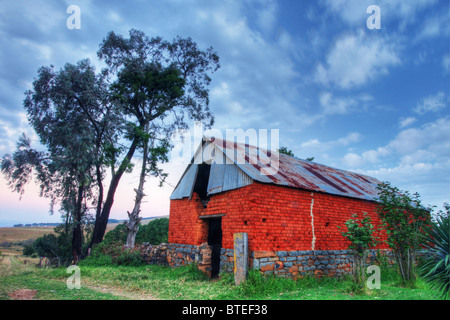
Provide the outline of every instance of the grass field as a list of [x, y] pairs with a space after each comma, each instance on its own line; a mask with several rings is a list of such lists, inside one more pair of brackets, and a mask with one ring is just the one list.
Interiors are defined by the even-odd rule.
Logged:
[[[81, 281], [81, 289], [68, 290], [66, 281], [69, 276], [65, 268], [49, 269], [36, 268], [39, 259], [32, 259], [22, 256], [20, 251], [6, 251], [1, 247], [3, 253], [0, 257], [0, 300], [32, 299], [37, 300], [151, 300], [159, 299], [166, 300], [316, 300], [438, 300], [436, 296], [420, 278], [414, 288], [405, 288], [399, 285], [400, 280], [394, 269], [381, 270], [381, 289], [354, 294], [352, 279], [314, 278], [304, 278], [296, 281], [269, 277], [262, 277], [256, 272], [250, 272], [248, 279], [243, 285], [236, 287], [231, 274], [224, 274], [217, 280], [210, 279], [193, 267], [172, 268], [165, 266], [150, 265], [136, 266], [93, 266], [80, 263]], [[18, 242], [32, 238], [36, 238], [46, 233], [53, 232], [53, 227], [0, 228], [1, 241]]]
[[0, 230], [0, 251], [5, 255], [14, 255], [21, 254], [23, 249], [22, 242], [32, 239], [37, 239], [45, 234], [54, 233], [54, 227], [2, 227]]
[[5, 241], [10, 242], [14, 242], [23, 241], [29, 239], [35, 239], [49, 233], [54, 233], [54, 227], [10, 227], [12, 228], [6, 227], [2, 227], [4, 228], [0, 228], [0, 243]]
[[153, 300], [157, 299], [168, 300], [311, 300], [434, 300], [438, 299], [420, 278], [414, 288], [404, 288], [399, 285], [399, 279], [394, 270], [386, 270], [382, 272], [381, 289], [355, 294], [352, 290], [352, 283], [351, 279], [313, 278], [304, 278], [296, 281], [270, 277], [263, 278], [256, 272], [251, 272], [246, 283], [238, 287], [234, 285], [232, 275], [226, 274], [217, 280], [211, 280], [192, 267], [171, 268], [166, 266], [146, 265], [134, 267], [128, 266], [84, 266], [81, 262], [80, 269], [81, 289], [68, 290], [66, 281], [70, 275], [65, 268], [51, 269], [40, 269], [31, 264], [25, 265], [17, 256], [3, 257], [0, 267], [0, 300], [15, 299], [14, 293], [24, 289], [35, 294], [30, 298], [41, 300], [141, 300]]

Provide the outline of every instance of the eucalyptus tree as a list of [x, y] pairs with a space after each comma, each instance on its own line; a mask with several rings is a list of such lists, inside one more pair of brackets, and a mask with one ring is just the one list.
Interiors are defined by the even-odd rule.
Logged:
[[63, 212], [73, 224], [72, 251], [74, 261], [79, 260], [81, 256], [82, 234], [81, 222], [88, 209], [88, 199], [96, 204], [98, 213], [102, 205], [104, 170], [111, 157], [107, 150], [111, 148], [118, 131], [120, 119], [114, 105], [109, 103], [108, 86], [105, 72], [98, 74], [88, 60], [83, 60], [75, 64], [67, 64], [59, 71], [55, 71], [53, 66], [39, 68], [37, 77], [33, 83], [33, 90], [27, 90], [24, 105], [30, 123], [46, 150], [38, 151], [32, 148], [29, 138], [22, 136], [13, 155], [5, 155], [2, 161], [1, 169], [13, 190], [23, 194], [26, 183], [34, 176], [40, 187], [40, 195], [51, 199], [51, 212], [55, 203], [59, 204]]
[[127, 130], [124, 136], [129, 142], [129, 147], [123, 154], [123, 158], [112, 176], [101, 214], [97, 218], [91, 245], [102, 241], [117, 187], [122, 176], [129, 166], [136, 151], [142, 153], [142, 166], [133, 210], [129, 214], [130, 220], [127, 226], [130, 235], [128, 245], [132, 246], [140, 219], [138, 215], [143, 196], [144, 183], [146, 175], [154, 175], [164, 180], [166, 174], [158, 167], [158, 163], [166, 161], [170, 147], [170, 136], [176, 129], [188, 129], [190, 120], [202, 121], [207, 128], [213, 124], [214, 119], [209, 109], [209, 85], [211, 81], [210, 74], [219, 68], [219, 57], [211, 47], [202, 51], [191, 38], [176, 37], [172, 42], [166, 41], [159, 37], [148, 38], [142, 31], [131, 29], [128, 39], [111, 31], [100, 46], [98, 57], [106, 62], [111, 74], [116, 75], [116, 80], [111, 87], [113, 103], [120, 106], [124, 112]]

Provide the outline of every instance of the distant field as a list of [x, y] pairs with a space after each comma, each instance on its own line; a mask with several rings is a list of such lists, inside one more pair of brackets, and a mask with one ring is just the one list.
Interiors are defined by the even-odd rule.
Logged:
[[54, 233], [54, 227], [2, 227], [0, 230], [0, 250], [3, 255], [14, 255], [21, 254], [23, 249], [22, 245], [19, 244], [20, 242], [31, 239], [37, 239], [45, 234]]
[[30, 239], [35, 239], [49, 233], [54, 233], [54, 227], [4, 227], [0, 229], [0, 244], [6, 241], [14, 243], [15, 242], [22, 241]]
[[[5, 255], [16, 255], [22, 253], [23, 248], [20, 242], [31, 239], [36, 239], [43, 236], [43, 235], [51, 233], [55, 234], [54, 230], [54, 226], [47, 226], [43, 227], [0, 227], [0, 251]], [[113, 223], [108, 223], [106, 233], [113, 229], [118, 225], [123, 223], [123, 221]], [[154, 219], [143, 219], [141, 224], [145, 225]], [[7, 243], [10, 245], [3, 245]]]

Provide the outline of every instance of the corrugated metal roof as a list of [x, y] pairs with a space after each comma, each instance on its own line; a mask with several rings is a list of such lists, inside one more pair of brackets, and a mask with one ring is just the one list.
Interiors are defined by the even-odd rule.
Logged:
[[251, 178], [257, 181], [265, 183], [270, 183], [314, 191], [349, 197], [367, 200], [374, 200], [378, 193], [376, 188], [380, 181], [374, 178], [364, 175], [348, 171], [338, 169], [278, 153], [273, 152], [266, 155], [275, 162], [278, 157], [278, 170], [276, 173], [265, 175], [263, 170], [268, 169], [267, 157], [260, 157], [266, 153], [254, 146], [215, 138], [203, 138], [207, 141], [211, 142], [229, 158], [244, 172]]
[[193, 164], [189, 164], [189, 165], [180, 179], [176, 187], [172, 193], [170, 197], [171, 201], [173, 199], [181, 199], [186, 197], [190, 197], [193, 189], [195, 180], [197, 174], [198, 166], [199, 165], [191, 163]]
[[[208, 181], [207, 190], [208, 196], [214, 194], [243, 187], [252, 183], [253, 183], [253, 179], [251, 178], [232, 162], [230, 160], [227, 165], [226, 156], [219, 150], [215, 154], [215, 159], [211, 163]], [[205, 141], [200, 148], [198, 148], [196, 153], [180, 179], [178, 183], [170, 197], [171, 200], [191, 197], [194, 188], [195, 182], [199, 168], [199, 164], [205, 160], [203, 152], [207, 153], [211, 153], [211, 148], [207, 146], [211, 143], [209, 141]], [[219, 149], [214, 146], [214, 149]]]
[[215, 156], [223, 158], [219, 163], [212, 163], [210, 173], [208, 185], [207, 189], [208, 195], [213, 194], [219, 193], [224, 191], [236, 189], [253, 183], [253, 180], [238, 167], [234, 164], [226, 164], [226, 159], [224, 154], [220, 153]]

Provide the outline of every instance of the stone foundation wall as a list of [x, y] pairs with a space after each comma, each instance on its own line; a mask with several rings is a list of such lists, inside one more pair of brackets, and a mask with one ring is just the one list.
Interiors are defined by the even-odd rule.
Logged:
[[[255, 251], [250, 253], [249, 260], [249, 268], [259, 270], [266, 275], [272, 275], [297, 279], [295, 278], [306, 276], [331, 276], [338, 277], [352, 273], [353, 257], [350, 250], [308, 250], [306, 251]], [[206, 243], [199, 246], [180, 244], [169, 244], [167, 247], [167, 263], [172, 266], [176, 267], [193, 263], [197, 264], [199, 269], [209, 274], [211, 270], [211, 248]], [[391, 265], [393, 262], [391, 250], [381, 249], [379, 250], [370, 250], [366, 261], [367, 265], [376, 264], [380, 264], [382, 258]], [[233, 272], [234, 264], [233, 258], [235, 250], [231, 249], [222, 248], [220, 258], [220, 272]]]
[[152, 245], [148, 243], [143, 243], [139, 246], [139, 250], [141, 255], [148, 264], [167, 264], [167, 252], [169, 247], [167, 243], [162, 243], [158, 245]]
[[[332, 276], [339, 277], [347, 274], [351, 274], [353, 263], [353, 256], [351, 251], [347, 250], [308, 250], [306, 251], [272, 251], [252, 252], [250, 256], [250, 265], [253, 269], [260, 270], [263, 274], [283, 277], [296, 278], [306, 276]], [[367, 265], [376, 264], [381, 262], [375, 260], [386, 259], [387, 263], [392, 263], [391, 254], [390, 250], [370, 250], [366, 261]]]

